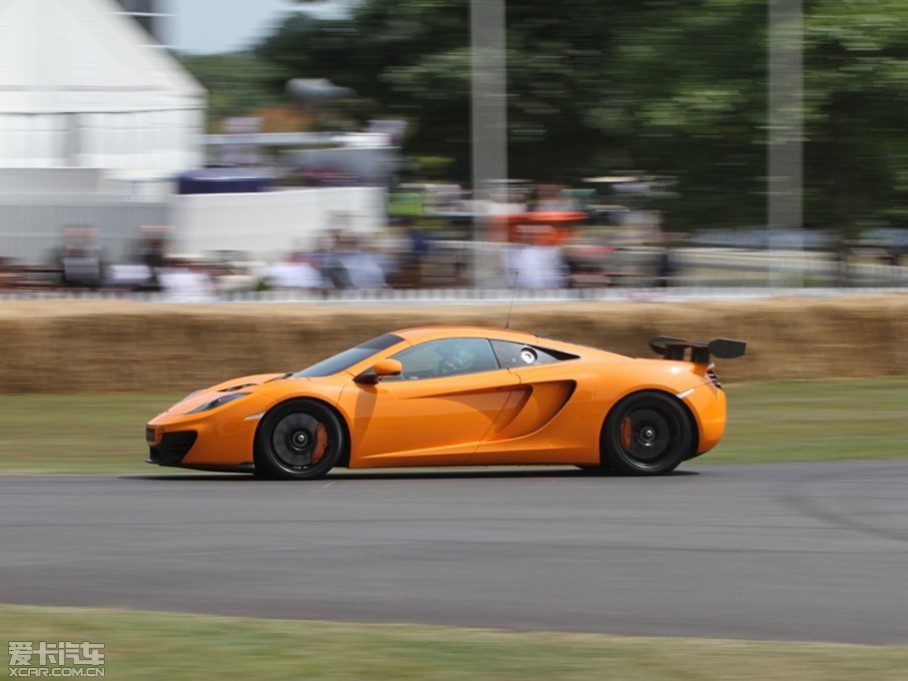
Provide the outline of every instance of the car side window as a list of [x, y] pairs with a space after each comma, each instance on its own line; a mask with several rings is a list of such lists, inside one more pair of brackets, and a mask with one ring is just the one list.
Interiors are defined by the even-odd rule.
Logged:
[[402, 363], [402, 374], [395, 380], [413, 380], [469, 374], [499, 369], [500, 367], [489, 340], [474, 338], [453, 338], [428, 342], [402, 351], [392, 357]]
[[498, 360], [502, 368], [512, 368], [555, 363], [569, 357], [558, 357], [552, 353], [536, 346], [504, 341], [492, 340], [492, 344]]

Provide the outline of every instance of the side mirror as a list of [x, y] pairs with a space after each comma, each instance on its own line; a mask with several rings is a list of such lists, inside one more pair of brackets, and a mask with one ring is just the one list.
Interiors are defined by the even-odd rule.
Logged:
[[379, 361], [374, 365], [354, 378], [354, 381], [361, 384], [370, 385], [377, 384], [382, 378], [392, 376], [399, 376], [402, 372], [402, 365], [400, 361], [392, 359], [384, 359]]

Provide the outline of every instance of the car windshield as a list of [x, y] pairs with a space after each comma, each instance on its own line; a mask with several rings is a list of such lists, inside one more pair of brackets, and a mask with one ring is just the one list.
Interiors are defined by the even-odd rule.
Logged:
[[323, 377], [332, 375], [340, 372], [378, 352], [402, 341], [402, 338], [393, 334], [386, 334], [346, 350], [313, 365], [295, 374], [294, 378], [309, 377]]

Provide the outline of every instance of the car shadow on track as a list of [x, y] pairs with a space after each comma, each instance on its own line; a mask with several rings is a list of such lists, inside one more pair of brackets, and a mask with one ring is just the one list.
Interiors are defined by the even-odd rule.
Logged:
[[[364, 471], [358, 470], [338, 469], [331, 472], [326, 476], [310, 482], [348, 482], [386, 480], [451, 479], [515, 479], [572, 478], [585, 479], [606, 478], [630, 480], [651, 479], [646, 476], [626, 476], [610, 473], [589, 472], [573, 468], [548, 468], [518, 469], [494, 468], [490, 469], [478, 468], [476, 469], [417, 469], [384, 469]], [[309, 481], [262, 480], [250, 474], [230, 473], [205, 473], [195, 474], [187, 473], [167, 475], [140, 475], [122, 476], [122, 479], [170, 482], [230, 482], [283, 483], [296, 482], [304, 484]], [[699, 471], [683, 470], [676, 470], [662, 478], [688, 477], [700, 475]]]

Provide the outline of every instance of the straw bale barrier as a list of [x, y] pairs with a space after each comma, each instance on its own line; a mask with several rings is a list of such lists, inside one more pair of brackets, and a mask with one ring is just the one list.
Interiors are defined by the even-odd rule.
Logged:
[[[161, 304], [112, 301], [11, 301], [0, 303], [0, 393], [171, 393], [189, 390], [241, 375], [295, 370], [366, 339], [397, 328], [438, 323], [502, 326], [508, 313], [505, 305], [441, 306], [369, 306], [294, 304]], [[510, 327], [641, 357], [652, 356], [646, 342], [660, 333], [705, 341], [720, 336], [748, 340], [747, 357], [718, 363], [719, 376], [726, 382], [800, 378], [861, 377], [908, 374], [908, 295], [829, 298], [783, 298], [748, 301], [517, 304], [513, 310]]]

